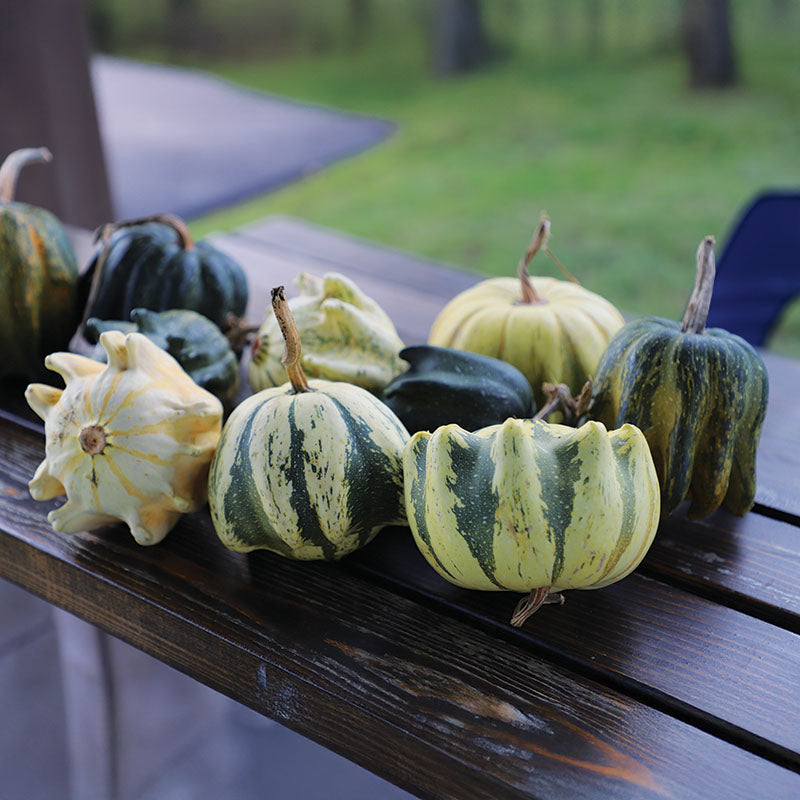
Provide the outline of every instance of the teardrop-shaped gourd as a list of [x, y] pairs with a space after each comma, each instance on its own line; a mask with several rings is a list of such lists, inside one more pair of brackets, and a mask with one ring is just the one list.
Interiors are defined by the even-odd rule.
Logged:
[[383, 391], [383, 400], [397, 415], [411, 434], [421, 430], [432, 431], [444, 424], [454, 423], [470, 431], [502, 422], [509, 417], [531, 418], [535, 410], [531, 388], [525, 376], [514, 367], [498, 359], [458, 350], [423, 345], [406, 348], [400, 352], [400, 357], [409, 363], [409, 368], [393, 380]]
[[651, 450], [662, 491], [661, 510], [665, 517], [690, 497], [689, 517], [698, 518], [711, 514], [722, 504], [734, 514], [743, 515], [753, 506], [756, 484], [756, 453], [768, 399], [768, 379], [765, 365], [755, 349], [743, 339], [722, 329], [705, 329], [715, 273], [712, 237], [706, 237], [697, 250], [697, 281], [682, 323], [648, 316], [628, 323], [614, 337], [601, 361], [595, 377], [590, 416], [612, 427], [629, 421], [643, 430]]
[[[307, 377], [352, 383], [378, 395], [403, 366], [398, 353], [404, 346], [388, 316], [375, 301], [362, 292], [348, 277], [335, 273], [328, 273], [321, 279], [302, 272], [295, 281], [300, 295], [289, 302], [302, 342], [302, 368]], [[279, 326], [273, 314], [268, 316], [253, 341], [249, 378], [252, 389], [256, 391], [283, 384], [285, 380], [285, 371], [281, 361], [284, 345]]]
[[14, 194], [20, 170], [27, 164], [50, 161], [52, 157], [48, 149], [20, 149], [9, 155], [0, 168], [0, 350], [2, 354], [0, 377], [16, 376], [30, 379], [42, 375], [42, 360], [47, 353], [66, 347], [78, 323], [77, 296], [78, 269], [75, 256], [60, 222], [50, 211], [25, 203], [14, 201]]
[[336, 560], [370, 541], [383, 526], [404, 522], [402, 452], [409, 435], [395, 415], [369, 392], [351, 384], [321, 380], [306, 381], [300, 363], [299, 337], [281, 287], [273, 291], [273, 305], [286, 339], [286, 370], [291, 382], [257, 393], [236, 407], [226, 424], [210, 471], [209, 500], [213, 524], [220, 539], [230, 549], [245, 552], [262, 549], [300, 560]]
[[197, 385], [170, 355], [141, 334], [107, 331], [99, 338], [109, 361], [105, 365], [84, 356], [59, 352], [46, 357], [45, 366], [61, 375], [67, 386], [62, 390], [42, 384], [31, 384], [25, 392], [29, 405], [45, 422], [46, 456], [29, 485], [34, 500], [48, 500], [66, 493], [67, 502], [47, 516], [55, 531], [74, 533], [118, 521], [126, 522], [138, 544], [149, 545], [161, 541], [182, 514], [200, 509], [206, 502], [209, 465], [221, 431], [222, 406], [217, 398]]
[[81, 276], [80, 289], [85, 307], [85, 319], [91, 317], [107, 320], [126, 320], [133, 309], [142, 308], [157, 311], [179, 308], [194, 310], [211, 320], [223, 330], [239, 325], [247, 307], [248, 289], [246, 277], [240, 265], [230, 256], [205, 241], [194, 241], [185, 223], [174, 215], [165, 214], [139, 219], [121, 221], [105, 226], [87, 271]]
[[549, 593], [567, 589], [596, 589], [624, 578], [640, 563], [653, 540], [659, 520], [659, 486], [644, 435], [630, 424], [611, 432], [595, 421], [576, 428], [536, 421], [509, 419], [503, 423], [470, 433], [453, 424], [439, 428], [432, 434], [421, 431], [412, 437], [404, 452], [406, 511], [416, 544], [430, 565], [449, 582], [469, 589], [531, 592], [531, 602], [524, 601], [513, 624], [521, 623]]
[[[134, 309], [130, 315], [132, 322], [116, 321], [103, 321], [93, 317], [87, 320], [85, 330], [89, 342], [97, 342], [101, 334], [108, 330], [119, 330], [125, 333], [136, 331], [142, 334], [173, 356], [192, 379], [200, 386], [213, 394], [228, 408], [231, 404], [239, 384], [239, 363], [228, 339], [215, 324], [197, 312], [183, 309], [155, 312], [144, 309]], [[105, 349], [98, 343], [91, 355], [96, 360], [105, 361]]]
[[543, 214], [536, 234], [520, 265], [518, 278], [494, 278], [483, 281], [459, 294], [448, 303], [436, 318], [429, 334], [429, 344], [455, 348], [498, 358], [518, 368], [530, 382], [538, 408], [546, 401], [543, 383], [566, 384], [574, 395], [593, 374], [610, 338], [624, 323], [622, 316], [608, 301], [571, 280], [528, 277], [527, 267], [537, 252], [547, 248], [550, 226], [547, 216]]

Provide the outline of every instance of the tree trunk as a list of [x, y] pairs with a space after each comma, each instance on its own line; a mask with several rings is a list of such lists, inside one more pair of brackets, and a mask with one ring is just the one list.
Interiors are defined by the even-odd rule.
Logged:
[[490, 49], [484, 29], [481, 12], [480, 0], [437, 0], [435, 10], [434, 71], [441, 76], [471, 70], [486, 62], [490, 55]]
[[737, 61], [731, 34], [730, 7], [728, 0], [684, 0], [682, 19], [682, 36], [684, 49], [688, 59], [690, 83], [693, 88], [733, 86], [738, 80]]

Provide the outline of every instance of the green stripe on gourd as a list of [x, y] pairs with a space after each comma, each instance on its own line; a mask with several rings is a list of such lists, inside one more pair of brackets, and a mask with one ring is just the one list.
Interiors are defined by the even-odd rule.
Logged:
[[610, 427], [629, 422], [643, 430], [651, 450], [662, 491], [662, 513], [667, 516], [687, 498], [691, 498], [690, 517], [705, 517], [723, 504], [735, 514], [745, 514], [754, 502], [756, 451], [768, 399], [768, 377], [762, 360], [750, 343], [722, 329], [704, 329], [714, 278], [713, 237], [707, 237], [698, 250], [698, 278], [693, 297], [683, 323], [649, 317], [633, 320], [618, 332], [601, 360], [595, 379], [590, 415]]
[[659, 490], [653, 463], [642, 432], [630, 425], [608, 432], [603, 425], [591, 421], [578, 429], [536, 421], [508, 419], [505, 423], [470, 433], [453, 424], [413, 436], [404, 453], [406, 510], [415, 540], [424, 557], [447, 580], [469, 589], [524, 591], [598, 588], [623, 578], [638, 565], [652, 542], [659, 518]]
[[243, 552], [264, 549], [297, 559], [337, 559], [367, 543], [386, 525], [405, 522], [403, 498], [402, 453], [409, 434], [391, 411], [367, 391], [349, 384], [320, 380], [306, 381], [299, 366], [299, 351], [287, 343], [289, 383], [254, 394], [235, 409], [224, 429], [212, 466], [209, 484], [209, 499], [214, 527], [226, 547]]

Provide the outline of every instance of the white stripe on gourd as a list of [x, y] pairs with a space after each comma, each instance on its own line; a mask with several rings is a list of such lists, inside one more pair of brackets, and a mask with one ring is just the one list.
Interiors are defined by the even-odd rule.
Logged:
[[33, 499], [46, 500], [67, 493], [67, 503], [47, 515], [55, 530], [72, 533], [120, 520], [126, 522], [139, 545], [159, 543], [183, 513], [199, 509], [206, 503], [208, 466], [220, 435], [222, 407], [218, 399], [195, 384], [171, 356], [140, 334], [109, 331], [99, 337], [109, 362], [105, 365], [73, 353], [55, 353], [46, 358], [45, 365], [62, 376], [67, 387], [62, 391], [42, 384], [29, 385], [25, 399], [45, 422], [46, 456], [29, 485]]
[[454, 425], [416, 434], [405, 448], [404, 459], [406, 510], [414, 537], [425, 558], [446, 579], [464, 588], [520, 591], [600, 588], [624, 577], [638, 565], [652, 542], [659, 518], [659, 490], [653, 462], [643, 434], [630, 424], [609, 432], [600, 423], [590, 422], [577, 429], [535, 421], [509, 419], [505, 423], [470, 433]]

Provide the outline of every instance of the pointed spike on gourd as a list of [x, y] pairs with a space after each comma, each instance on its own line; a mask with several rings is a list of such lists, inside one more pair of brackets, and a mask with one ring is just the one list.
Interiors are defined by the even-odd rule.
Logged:
[[108, 365], [119, 370], [124, 370], [129, 368], [129, 353], [126, 344], [126, 335], [119, 331], [106, 331], [101, 334], [98, 341], [105, 351], [107, 356]]
[[130, 318], [132, 322], [136, 323], [140, 331], [148, 331], [152, 332], [154, 330], [155, 322], [157, 317], [157, 313], [144, 308], [135, 308], [130, 313]]
[[41, 501], [49, 500], [55, 497], [65, 494], [65, 489], [61, 482], [50, 474], [48, 470], [48, 461], [41, 462], [28, 486], [31, 495], [34, 500]]
[[68, 499], [66, 503], [48, 514], [48, 521], [56, 532], [71, 533], [77, 533], [110, 521], [109, 517], [99, 517], [97, 512], [85, 509]]
[[301, 272], [296, 277], [294, 282], [296, 288], [301, 295], [322, 295], [324, 288], [324, 279], [320, 277], [307, 272]]
[[157, 544], [161, 542], [178, 521], [180, 514], [177, 512], [158, 507], [143, 507], [132, 513], [126, 521], [134, 538], [138, 544], [145, 546]]
[[47, 356], [44, 363], [46, 368], [59, 374], [67, 382], [72, 379], [86, 377], [98, 373], [104, 369], [104, 365], [85, 356], [67, 352], [56, 352]]
[[25, 391], [25, 397], [27, 402], [30, 407], [41, 419], [45, 420], [51, 410], [59, 401], [64, 390], [44, 384], [36, 383], [28, 386]]

